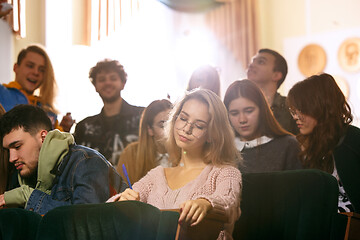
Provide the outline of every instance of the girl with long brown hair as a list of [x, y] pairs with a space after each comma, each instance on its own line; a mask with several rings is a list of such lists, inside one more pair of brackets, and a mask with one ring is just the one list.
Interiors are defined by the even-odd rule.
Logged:
[[298, 158], [298, 154], [300, 149], [295, 137], [290, 133], [283, 129], [275, 119], [262, 91], [258, 88], [256, 84], [249, 80], [234, 81], [227, 89], [224, 99], [224, 103], [228, 111], [229, 118], [236, 135], [236, 144], [238, 149], [242, 154], [244, 160], [242, 165], [239, 166], [241, 172], [266, 172], [298, 169], [302, 168], [301, 163]]
[[[12, 169], [9, 169], [12, 167], [13, 169], [13, 165], [10, 165], [8, 159], [8, 154], [7, 150], [4, 149], [2, 145], [2, 139], [0, 139], [0, 183], [0, 195], [4, 193], [7, 189], [8, 185], [8, 181], [9, 175]], [[5, 112], [5, 111], [1, 104], [0, 105], [0, 119]]]
[[220, 77], [218, 72], [217, 69], [209, 65], [203, 65], [194, 70], [194, 71], [191, 76], [189, 82], [188, 81], [187, 91], [190, 91], [196, 88], [208, 89], [220, 96]]
[[123, 163], [127, 170], [131, 182], [135, 182], [142, 178], [149, 171], [159, 165], [166, 167], [172, 166], [171, 165], [168, 160], [168, 156], [164, 144], [164, 132], [163, 134], [164, 123], [168, 120], [168, 116], [172, 106], [171, 102], [165, 99], [161, 100], [156, 100], [149, 104], [149, 106], [143, 111], [140, 122], [139, 135], [139, 140], [128, 145], [121, 154], [117, 167], [117, 171], [122, 175], [123, 179], [127, 179], [125, 177], [122, 168]]
[[[18, 186], [17, 172], [13, 164], [10, 164], [9, 159], [9, 154], [8, 150], [4, 149], [2, 143], [2, 139], [0, 139], [0, 195], [4, 193], [5, 191], [13, 188]], [[5, 111], [1, 104], [0, 105], [0, 118], [5, 112]]]
[[290, 111], [299, 128], [300, 132], [297, 138], [301, 145], [301, 159], [305, 168], [314, 168], [322, 170], [332, 174], [337, 178], [339, 185], [339, 211], [360, 211], [360, 129], [351, 125], [352, 119], [351, 109], [345, 97], [332, 76], [325, 73], [319, 75], [315, 75], [297, 83], [290, 89], [287, 100], [290, 108]]

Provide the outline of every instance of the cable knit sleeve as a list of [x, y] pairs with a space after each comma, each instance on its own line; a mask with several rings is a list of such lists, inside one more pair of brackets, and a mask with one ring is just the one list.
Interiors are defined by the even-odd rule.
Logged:
[[235, 222], [240, 216], [240, 201], [242, 185], [242, 180], [240, 171], [236, 168], [228, 166], [225, 167], [217, 168], [210, 177], [212, 187], [215, 187], [215, 191], [210, 195], [206, 194], [202, 194], [197, 197], [200, 198], [204, 198], [208, 200], [212, 205], [215, 212], [225, 214], [227, 217], [229, 222]]
[[148, 197], [151, 192], [153, 188], [154, 184], [156, 184], [156, 181], [159, 181], [159, 176], [164, 173], [162, 173], [164, 170], [162, 166], [159, 166], [149, 171], [146, 175], [133, 185], [133, 190], [139, 193], [140, 197], [140, 201], [143, 202], [147, 203]]

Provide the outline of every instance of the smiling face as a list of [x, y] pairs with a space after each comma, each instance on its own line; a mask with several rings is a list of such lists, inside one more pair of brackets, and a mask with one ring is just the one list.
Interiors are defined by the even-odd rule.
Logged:
[[117, 72], [113, 71], [108, 72], [102, 71], [96, 75], [95, 86], [96, 91], [97, 91], [104, 102], [106, 102], [110, 103], [115, 101], [120, 98], [120, 93], [124, 88], [125, 84], [121, 79]]
[[254, 139], [260, 137], [258, 132], [259, 118], [259, 112], [260, 114], [259, 108], [254, 102], [246, 98], [240, 97], [231, 101], [229, 105], [229, 117], [231, 124], [235, 130], [240, 136], [240, 139], [244, 141], [249, 141]]
[[174, 127], [174, 135], [177, 146], [187, 151], [193, 150], [201, 152], [207, 139], [207, 127], [210, 117], [208, 107], [206, 104], [196, 99], [191, 99], [185, 102], [175, 122]]
[[271, 54], [266, 52], [262, 52], [254, 56], [247, 70], [247, 78], [252, 81], [256, 83], [261, 85], [266, 84], [270, 82], [274, 82], [275, 83], [280, 80], [281, 76], [282, 76], [280, 72], [276, 72], [274, 71], [275, 63], [275, 57]]
[[44, 74], [46, 69], [45, 62], [45, 58], [41, 55], [37, 53], [33, 52], [28, 52], [20, 64], [15, 63], [14, 67], [14, 71], [16, 75], [14, 80], [19, 83], [22, 87], [28, 94], [32, 94], [36, 89], [40, 87], [44, 79]]
[[42, 145], [42, 142], [45, 137], [47, 132], [44, 130], [37, 133], [33, 136], [29, 133], [24, 131], [23, 128], [19, 128], [13, 130], [8, 134], [4, 136], [3, 141], [3, 147], [9, 150], [9, 161], [15, 165], [15, 167], [19, 172], [20, 176], [26, 178], [30, 177], [35, 174], [37, 169], [40, 150]]

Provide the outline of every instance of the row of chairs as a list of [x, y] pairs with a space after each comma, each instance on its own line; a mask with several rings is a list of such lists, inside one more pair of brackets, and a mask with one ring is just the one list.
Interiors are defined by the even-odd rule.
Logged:
[[[337, 213], [338, 188], [336, 179], [329, 174], [318, 170], [295, 170], [280, 172], [243, 174], [243, 188], [241, 204], [241, 218], [236, 222], [233, 234], [233, 239], [345, 239], [348, 216]], [[124, 201], [115, 203], [76, 205], [61, 207], [52, 210], [42, 217], [34, 213], [20, 209], [6, 209], [0, 210], [0, 239], [11, 239], [15, 240], [22, 239], [150, 239], [215, 239], [223, 227], [224, 221], [221, 216], [215, 216], [211, 213], [199, 226], [184, 228], [178, 225], [179, 212], [175, 211], [162, 211], [150, 205], [134, 201]]]

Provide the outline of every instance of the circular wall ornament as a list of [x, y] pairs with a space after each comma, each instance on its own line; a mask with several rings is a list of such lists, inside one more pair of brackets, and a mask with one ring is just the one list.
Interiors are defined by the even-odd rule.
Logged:
[[302, 49], [298, 57], [298, 66], [300, 71], [304, 76], [308, 77], [312, 75], [322, 73], [325, 68], [327, 59], [325, 50], [319, 45], [315, 44], [309, 44]]
[[341, 44], [339, 49], [338, 52], [338, 60], [341, 67], [346, 71], [351, 72], [355, 72], [359, 70], [360, 70], [360, 38], [351, 38], [347, 39]]
[[335, 74], [334, 78], [337, 84], [343, 93], [346, 99], [350, 98], [349, 97], [350, 91], [349, 85], [347, 81], [344, 77], [336, 75]]

